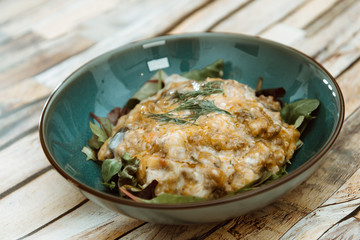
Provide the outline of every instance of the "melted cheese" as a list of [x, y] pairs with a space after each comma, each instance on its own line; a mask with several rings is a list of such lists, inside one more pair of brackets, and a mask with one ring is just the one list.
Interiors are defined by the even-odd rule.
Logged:
[[[121, 117], [114, 130], [114, 136], [119, 129], [124, 127], [129, 129], [122, 137], [115, 147], [113, 142], [111, 146], [116, 156], [121, 156], [126, 152], [140, 160], [137, 176], [139, 182], [145, 186], [149, 184], [155, 179], [157, 180], [156, 194], [165, 193], [196, 196], [210, 199], [220, 197], [239, 189], [247, 184], [260, 178], [265, 170], [276, 173], [292, 156], [299, 138], [299, 133], [293, 125], [282, 123], [279, 111], [281, 106], [270, 97], [256, 97], [254, 92], [250, 87], [232, 80], [208, 79], [203, 83], [187, 80], [176, 76], [174, 81], [167, 80], [165, 88], [152, 97], [139, 103], [129, 114]], [[179, 106], [179, 101], [174, 98], [174, 92], [198, 91], [201, 85], [212, 81], [221, 81], [222, 93], [218, 93], [207, 96], [200, 96], [196, 99], [213, 101], [218, 108], [228, 111], [232, 115], [216, 112], [200, 116], [194, 124], [184, 124], [166, 123], [150, 118], [148, 114], [153, 113], [159, 114], [169, 112]], [[112, 152], [106, 142], [99, 152], [99, 159], [105, 160]], [[186, 117], [191, 113], [187, 110], [176, 112], [176, 117]]]

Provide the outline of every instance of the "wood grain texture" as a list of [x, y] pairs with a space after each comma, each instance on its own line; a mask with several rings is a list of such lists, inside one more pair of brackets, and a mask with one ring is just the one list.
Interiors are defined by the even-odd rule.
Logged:
[[[47, 18], [68, 5], [74, 1], [68, 0], [52, 0], [50, 1], [46, 1], [42, 4], [32, 8], [30, 8], [20, 14], [16, 15], [17, 14], [11, 14], [15, 17], [10, 19], [0, 26], [0, 28], [3, 32], [12, 37], [16, 38], [26, 33], [26, 32], [30, 32], [31, 27], [38, 22], [42, 21], [42, 20]], [[11, 1], [6, 2], [12, 2], [16, 5], [14, 7], [24, 4], [25, 6], [32, 3], [28, 3], [33, 1], [14, 0], [16, 1], [9, 0]]]
[[294, 1], [282, 0], [275, 1], [269, 0], [259, 0], [253, 2], [220, 23], [211, 30], [216, 31], [220, 31], [241, 33], [252, 34], [257, 34], [263, 31], [273, 23], [281, 19], [305, 2], [304, 0], [292, 0]]
[[193, 32], [206, 31], [210, 29], [219, 22], [233, 12], [245, 6], [251, 0], [223, 0], [221, 1], [215, 1], [203, 8], [198, 11], [190, 17], [186, 19], [175, 27], [175, 28], [170, 31], [170, 34], [174, 34], [186, 32]]
[[93, 42], [79, 36], [70, 36], [45, 44], [44, 43], [40, 49], [40, 47], [36, 49], [36, 54], [24, 59], [19, 53], [19, 64], [16, 65], [0, 73], [0, 88], [2, 89], [10, 86], [22, 80], [33, 76], [58, 63], [70, 57], [71, 56], [84, 50], [91, 46]]
[[13, 239], [21, 237], [57, 217], [81, 202], [85, 200], [85, 197], [54, 170], [51, 170], [38, 178], [27, 184], [19, 190], [0, 200], [0, 210], [2, 217], [0, 220], [0, 236], [6, 236], [7, 239]]
[[9, 112], [5, 113], [0, 116], [1, 121], [0, 122], [0, 149], [1, 149], [25, 135], [29, 134], [31, 132], [36, 130], [39, 120], [39, 116], [47, 98], [43, 98], [32, 102], [27, 105], [19, 107]]
[[[0, 119], [9, 114], [17, 109], [23, 108], [29, 105], [33, 102], [46, 97], [50, 94], [53, 89], [38, 83], [29, 77], [28, 79], [23, 80], [16, 84], [12, 85], [7, 88], [0, 89]], [[38, 114], [38, 112], [35, 113]]]
[[41, 147], [38, 138], [38, 133], [34, 132], [26, 136], [0, 152], [0, 162], [1, 166], [0, 173], [0, 194], [14, 186], [18, 183], [22, 182], [31, 176], [35, 174], [46, 167], [50, 166], [50, 164], [47, 160], [44, 155], [41, 151]]
[[[360, 207], [360, 190], [358, 187], [360, 184], [360, 169], [358, 169], [334, 194], [319, 207], [314, 211], [313, 211], [294, 225], [281, 239], [303, 239], [318, 238], [334, 226], [340, 224], [345, 217], [355, 210]], [[321, 223], [322, 224], [317, 224], [317, 228], [312, 227], [317, 223]]]
[[319, 17], [330, 9], [337, 3], [341, 2], [341, 0], [315, 0], [311, 1], [307, 1], [304, 5], [300, 6], [298, 10], [284, 19], [282, 22], [284, 24], [295, 28], [304, 29], [313, 21]]
[[353, 113], [355, 109], [359, 107], [360, 103], [360, 88], [359, 84], [360, 64], [360, 60], [358, 60], [344, 73], [340, 76], [339, 76], [337, 80], [340, 87], [343, 93], [345, 101], [345, 116], [348, 116]]
[[[34, 78], [40, 83], [50, 87], [54, 87], [69, 75], [76, 69], [91, 59], [92, 59], [101, 54], [132, 41], [151, 37], [162, 33], [171, 27], [172, 23], [176, 22], [196, 8], [207, 2], [208, 1], [202, 0], [195, 1], [190, 0], [178, 1], [166, 1], [165, 5], [163, 1], [156, 0], [151, 2], [147, 7], [139, 8], [137, 3], [131, 6], [126, 10], [133, 13], [130, 15], [133, 17], [131, 25], [124, 26], [108, 38], [102, 40], [97, 43], [90, 49], [70, 58], [58, 65], [45, 71]], [[161, 10], [165, 8], [169, 10], [165, 12]], [[160, 14], [162, 14], [162, 18], [156, 17]], [[145, 16], [139, 19], [137, 16]], [[164, 17], [168, 21], [163, 21]], [[177, 11], [182, 8], [181, 12]], [[146, 28], [142, 27], [146, 24]]]
[[45, 3], [47, 1], [45, 0], [34, 0], [30, 1], [16, 0], [10, 0], [12, 1], [6, 0], [8, 1], [0, 1], [0, 9], [6, 9], [6, 11], [2, 11], [2, 14], [0, 14], [0, 23], [5, 23], [28, 11]]
[[320, 237], [319, 240], [331, 240], [350, 239], [358, 239], [360, 235], [360, 220], [356, 218], [351, 218], [347, 220], [335, 225]]
[[[114, 239], [137, 227], [143, 223], [142, 221], [136, 220], [116, 213], [100, 207], [89, 201], [78, 208], [58, 220], [35, 233], [30, 235], [26, 239], [69, 239]], [[70, 225], [67, 223], [69, 222], [73, 223]]]
[[337, 2], [321, 15], [314, 21], [309, 23], [305, 28], [307, 32], [308, 36], [310, 36], [314, 34], [316, 34], [323, 29], [329, 28], [328, 24], [337, 19], [340, 14], [349, 9], [352, 8], [355, 3], [359, 1], [356, 0], [342, 0]]
[[[351, 7], [343, 9], [338, 13], [337, 18], [327, 19], [326, 23], [326, 27], [319, 29], [313, 34], [309, 35], [309, 31], [307, 29], [307, 37], [294, 45], [294, 47], [312, 56], [318, 55], [322, 52], [332, 52], [330, 47], [327, 46], [335, 45], [346, 40], [359, 30], [360, 25], [360, 21], [358, 20], [360, 17], [358, 13], [360, 9], [360, 2], [356, 1]], [[322, 22], [324, 19], [317, 19], [314, 24], [318, 21]], [[343, 4], [343, 1], [340, 3], [338, 4]]]
[[77, 0], [63, 8], [58, 11], [49, 17], [38, 22], [31, 27], [31, 30], [45, 38], [50, 39], [58, 37], [68, 32], [71, 32], [72, 29], [81, 23], [95, 16], [111, 9], [115, 7], [120, 1], [118, 0], [96, 1], [98, 0]]
[[177, 240], [190, 239], [194, 239], [198, 238], [211, 229], [217, 225], [215, 224], [207, 224], [187, 226], [181, 226], [163, 225], [150, 223], [144, 225], [137, 229], [120, 238], [123, 240], [137, 239], [142, 240], [146, 240], [150, 239], [154, 240], [171, 239]]

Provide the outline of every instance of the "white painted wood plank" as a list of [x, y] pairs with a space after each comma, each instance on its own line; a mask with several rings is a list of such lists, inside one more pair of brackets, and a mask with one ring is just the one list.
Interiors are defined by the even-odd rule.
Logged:
[[259, 33], [264, 30], [272, 24], [278, 21], [294, 10], [304, 2], [304, 0], [279, 0], [275, 1], [271, 0], [257, 0], [248, 5], [222, 22], [213, 29], [215, 31], [220, 31], [242, 33], [254, 35]]
[[2, 167], [0, 169], [0, 193], [1, 193], [24, 180], [32, 175], [36, 173], [40, 170], [50, 165], [48, 161], [45, 157], [42, 151], [38, 138], [38, 134], [39, 133], [35, 132], [23, 138], [7, 148], [1, 151], [0, 152], [0, 163]]
[[[0, 30], [12, 37], [17, 37], [29, 31], [33, 25], [54, 14], [65, 6], [72, 2], [72, 0], [53, 0], [49, 1], [46, 1], [41, 5], [16, 17], [7, 22], [3, 25], [0, 26]], [[26, 2], [31, 2], [30, 0]]]
[[36, 82], [30, 78], [28, 78], [16, 84], [14, 84], [7, 88], [0, 88], [0, 115], [7, 113], [16, 109], [20, 107], [42, 98], [48, 96], [53, 89], [44, 86]]
[[304, 38], [306, 34], [307, 33], [303, 30], [298, 28], [292, 27], [282, 23], [278, 23], [260, 35], [261, 37], [265, 38], [282, 43], [283, 44], [291, 46], [292, 45], [297, 41]]
[[94, 203], [88, 201], [83, 205], [65, 216], [30, 236], [24, 239], [50, 239], [54, 240], [69, 239], [113, 239], [142, 224], [144, 222], [130, 218], [100, 207]]
[[71, 31], [72, 28], [85, 21], [95, 16], [113, 8], [118, 4], [119, 0], [108, 0], [104, 1], [92, 0], [78, 0], [70, 4], [53, 14], [32, 26], [31, 30], [45, 38], [50, 39], [54, 38]]
[[[42, 56], [46, 56], [51, 54], [55, 52], [59, 53], [59, 49], [64, 48], [68, 52], [72, 52], [76, 47], [80, 48], [84, 45], [84, 48], [93, 44], [94, 42], [88, 39], [86, 39], [78, 33], [74, 32], [58, 38], [49, 40], [45, 40], [34, 42], [30, 42], [25, 46], [20, 46], [16, 49], [12, 49], [12, 51], [4, 51], [1, 55], [6, 61], [1, 64], [0, 69], [0, 76], [7, 70], [20, 65], [22, 63], [31, 60], [31, 58], [38, 58]], [[38, 64], [34, 64], [33, 68], [36, 68]], [[58, 57], [57, 55], [52, 58]], [[69, 49], [72, 47], [74, 49]]]
[[0, 146], [14, 140], [28, 131], [30, 131], [38, 125], [39, 117], [44, 104], [46, 99], [41, 99], [41, 100], [23, 108], [19, 108], [19, 110], [5, 114], [1, 117], [0, 126]]
[[355, 218], [351, 218], [349, 219], [341, 222], [332, 227], [329, 231], [319, 238], [319, 240], [327, 240], [342, 239], [346, 240], [355, 239], [353, 240], [359, 239], [360, 233], [360, 220]]
[[305, 27], [312, 22], [312, 21], [325, 12], [335, 4], [342, 0], [312, 0], [307, 2], [302, 6], [295, 12], [285, 19], [283, 22], [285, 24], [295, 28], [300, 28], [300, 29]]
[[174, 28], [170, 33], [175, 34], [186, 32], [198, 32], [205, 31], [212, 27], [216, 23], [231, 13], [231, 12], [249, 2], [251, 0], [218, 0], [201, 9], [187, 19], [186, 19]]
[[336, 47], [332, 45], [326, 53], [324, 52], [316, 58], [323, 62], [324, 67], [330, 70], [331, 74], [335, 76], [339, 75], [342, 72], [352, 63], [358, 59], [360, 55], [360, 30], [356, 35], [350, 38], [350, 40], [345, 40], [345, 42], [342, 46], [340, 43], [336, 43]]
[[337, 81], [343, 93], [345, 102], [345, 116], [347, 117], [355, 111], [356, 109], [360, 104], [360, 87], [359, 83], [360, 69], [360, 61], [357, 61], [354, 65], [338, 78]]
[[[132, 25], [125, 26], [111, 36], [99, 42], [94, 46], [80, 54], [74, 56], [52, 68], [34, 77], [34, 79], [40, 83], [53, 88], [62, 81], [75, 70], [83, 64], [101, 54], [132, 41], [151, 37], [164, 31], [173, 23], [183, 16], [184, 16], [193, 9], [201, 5], [207, 1], [203, 0], [199, 0], [194, 3], [194, 0], [172, 1], [167, 1], [166, 4], [162, 1], [157, 0], [151, 5], [151, 9], [146, 9], [149, 13], [140, 18], [134, 19]], [[138, 9], [134, 7], [134, 9], [130, 9], [127, 11], [135, 11]], [[169, 9], [167, 11], [163, 12], [163, 8]], [[157, 17], [162, 13], [162, 18]], [[177, 11], [182, 8], [181, 12]], [[167, 18], [167, 21], [162, 20]]]
[[355, 33], [360, 30], [360, 1], [357, 1], [348, 8], [329, 23], [328, 23], [326, 27], [317, 32], [313, 35], [309, 36], [304, 39], [299, 41], [294, 44], [294, 47], [304, 52], [309, 55], [313, 56], [322, 52], [324, 52], [319, 60], [327, 58], [324, 56], [327, 55], [339, 46], [339, 45], [352, 38]]
[[149, 223], [140, 227], [120, 239], [123, 240], [130, 240], [134, 239], [141, 240], [146, 240], [150, 239], [154, 240], [171, 239], [177, 240], [190, 239], [195, 239], [208, 231], [218, 224], [212, 224], [190, 225], [180, 226], [174, 225], [164, 225]]
[[339, 221], [350, 213], [360, 205], [360, 197], [358, 199], [344, 203], [341, 203], [333, 205], [329, 205], [325, 207], [320, 207], [304, 218], [291, 228], [281, 239], [287, 240], [298, 239], [316, 239], [320, 237], [324, 232], [330, 228]]
[[293, 226], [281, 239], [317, 239], [325, 232], [334, 225], [349, 214], [360, 205], [360, 196], [359, 194], [360, 190], [358, 189], [360, 185], [360, 169], [358, 169], [339, 190], [334, 193], [331, 197], [318, 208], [302, 219]]
[[0, 210], [1, 214], [0, 223], [0, 236], [5, 239], [13, 239], [21, 237], [42, 226], [75, 206], [86, 199], [85, 197], [54, 170], [51, 170], [4, 198], [0, 200]]
[[0, 1], [0, 12], [1, 10], [0, 19], [0, 23], [3, 23], [8, 21], [19, 16], [19, 15], [23, 14], [28, 11], [35, 7], [40, 5], [47, 1], [48, 0], [33, 0], [29, 1], [19, 0], [9, 0], [7, 1]]
[[10, 39], [9, 36], [2, 32], [0, 28], [0, 44], [1, 44], [6, 41]]

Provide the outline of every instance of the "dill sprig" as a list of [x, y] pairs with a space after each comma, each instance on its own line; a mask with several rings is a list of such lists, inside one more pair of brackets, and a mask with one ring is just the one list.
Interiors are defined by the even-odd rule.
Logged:
[[160, 122], [164, 122], [168, 123], [171, 122], [180, 125], [188, 123], [188, 121], [186, 119], [182, 118], [176, 118], [175, 115], [174, 115], [170, 113], [157, 114], [153, 113], [150, 113], [145, 115], [149, 117], [150, 118], [156, 120]]
[[196, 98], [199, 96], [209, 96], [213, 94], [219, 93], [223, 93], [223, 89], [221, 87], [221, 81], [212, 81], [214, 82], [209, 82], [201, 86], [199, 90], [185, 92], [183, 93], [178, 93], [180, 92], [176, 91], [174, 97], [178, 99], [179, 101], [183, 101], [187, 100], [191, 98]]
[[[176, 91], [174, 96], [180, 103], [180, 105], [174, 109], [168, 112], [159, 114], [151, 113], [145, 115], [150, 118], [154, 119], [160, 122], [168, 123], [183, 124], [190, 123], [194, 124], [199, 117], [214, 112], [225, 114], [232, 116], [231, 113], [216, 106], [213, 101], [202, 99], [197, 99], [198, 96], [207, 96], [218, 93], [223, 93], [223, 89], [221, 87], [222, 81], [214, 81], [201, 85], [199, 90], [185, 92], [181, 93]], [[174, 113], [186, 110], [190, 111], [190, 114], [181, 117]]]
[[[194, 124], [199, 117], [214, 112], [225, 114], [232, 116], [231, 113], [216, 106], [213, 101], [205, 100], [190, 99], [181, 103], [178, 107], [171, 111], [166, 113], [158, 114], [151, 113], [146, 115], [149, 117], [156, 120], [160, 122], [172, 122], [176, 124], [183, 124], [190, 123]], [[174, 115], [174, 112], [184, 111], [185, 110], [189, 110], [190, 114], [184, 117], [176, 118], [176, 115]]]

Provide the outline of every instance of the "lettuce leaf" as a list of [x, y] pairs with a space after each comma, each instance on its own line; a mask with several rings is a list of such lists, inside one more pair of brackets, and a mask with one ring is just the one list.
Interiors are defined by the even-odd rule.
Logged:
[[92, 160], [96, 161], [97, 159], [96, 155], [97, 155], [95, 151], [91, 148], [87, 146], [84, 146], [81, 151], [82, 152], [86, 155], [86, 161], [91, 160]]
[[310, 121], [315, 118], [310, 114], [317, 109], [320, 104], [319, 100], [315, 99], [302, 99], [304, 100], [299, 100], [285, 105], [281, 110], [280, 113], [282, 120], [286, 123], [295, 125], [298, 130], [299, 130], [301, 134], [303, 132]]
[[112, 177], [118, 174], [122, 167], [123, 166], [122, 163], [115, 159], [106, 159], [102, 164], [101, 171], [102, 177], [105, 182], [105, 183], [109, 182]]
[[195, 69], [186, 73], [185, 72], [182, 76], [192, 80], [201, 81], [207, 80], [206, 79], [207, 77], [216, 78], [220, 78], [223, 76], [224, 64], [224, 60], [220, 59], [213, 63], [199, 70], [200, 69]]

